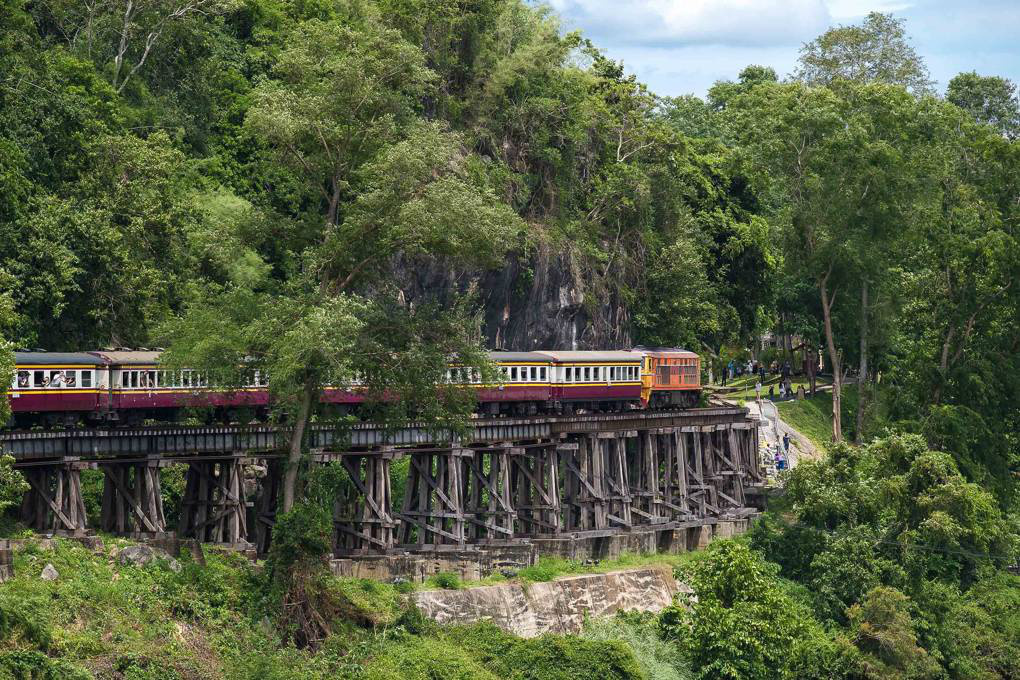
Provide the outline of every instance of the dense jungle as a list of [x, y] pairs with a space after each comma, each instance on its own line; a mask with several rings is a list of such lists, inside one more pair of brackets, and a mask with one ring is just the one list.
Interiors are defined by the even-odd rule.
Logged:
[[[0, 586], [0, 678], [179, 680], [194, 678], [691, 678], [736, 680], [826, 678], [1020, 678], [1020, 110], [1015, 84], [1000, 76], [962, 73], [937, 90], [901, 19], [876, 12], [857, 25], [835, 27], [803, 46], [795, 73], [751, 64], [701, 96], [659, 97], [546, 6], [520, 0], [3, 0], [0, 17], [0, 377], [12, 374], [15, 348], [77, 351], [107, 347], [164, 347], [168, 364], [200, 368], [222, 385], [240, 384], [253, 367], [268, 373], [277, 417], [295, 424], [272, 553], [258, 566], [234, 555], [182, 556], [178, 568], [125, 566], [68, 541], [16, 553], [14, 579]], [[404, 604], [405, 585], [334, 579], [325, 567], [338, 470], [309, 465], [301, 431], [336, 417], [313, 398], [321, 387], [360, 378], [378, 399], [371, 416], [394, 424], [412, 417], [456, 427], [474, 407], [462, 390], [439, 386], [451, 357], [488, 375], [485, 349], [616, 349], [642, 344], [686, 347], [702, 355], [704, 382], [715, 383], [731, 359], [783, 360], [790, 346], [762, 350], [765, 337], [792, 337], [824, 366], [826, 454], [787, 471], [768, 511], [745, 537], [719, 542], [672, 565], [695, 592], [662, 612], [592, 621], [581, 634], [519, 639], [488, 624], [441, 629]], [[0, 457], [0, 537], [21, 537], [15, 511], [25, 484], [9, 457]], [[579, 566], [545, 561], [519, 578], [538, 582]], [[182, 493], [180, 476], [163, 476], [169, 512]], [[37, 577], [48, 562], [63, 576], [52, 582]]]

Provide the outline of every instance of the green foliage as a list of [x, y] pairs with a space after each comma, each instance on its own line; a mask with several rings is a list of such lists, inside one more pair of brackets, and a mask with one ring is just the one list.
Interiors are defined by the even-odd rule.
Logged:
[[8, 508], [14, 506], [20, 502], [23, 492], [27, 491], [29, 487], [20, 472], [13, 468], [14, 460], [12, 456], [0, 454], [0, 514], [4, 513]]
[[889, 14], [871, 12], [860, 25], [834, 27], [802, 48], [798, 77], [810, 83], [828, 85], [840, 79], [862, 82], [877, 82], [901, 85], [919, 95], [929, 91], [932, 83], [923, 61], [909, 44], [904, 27], [904, 21]]
[[650, 680], [687, 680], [694, 676], [678, 647], [660, 636], [656, 627], [655, 617], [649, 614], [629, 613], [620, 612], [614, 617], [593, 620], [586, 622], [582, 636], [591, 640], [616, 640], [626, 643], [633, 653], [644, 674]]
[[994, 76], [979, 76], [975, 71], [967, 73], [960, 73], [949, 81], [946, 92], [946, 99], [971, 115], [976, 121], [993, 126], [1004, 134], [1014, 138], [1020, 133], [1020, 101], [1017, 96], [1016, 85], [1005, 78]]
[[783, 591], [777, 579], [778, 568], [741, 543], [721, 540], [708, 548], [708, 557], [680, 574], [693, 590], [693, 594], [662, 613], [659, 624], [665, 635], [677, 641], [698, 678], [731, 678], [853, 677], [846, 673], [852, 668], [853, 652], [842, 642], [830, 639], [812, 619], [809, 612]]
[[833, 447], [827, 460], [802, 463], [790, 472], [781, 506], [753, 528], [751, 544], [781, 566], [782, 574], [805, 587], [801, 601], [810, 607], [816, 620], [844, 631], [845, 643], [853, 643], [857, 672], [865, 677], [1009, 677], [1010, 664], [1000, 652], [1020, 631], [1017, 617], [1005, 613], [1020, 594], [1020, 581], [1003, 569], [1016, 559], [1020, 537], [1014, 520], [1004, 516], [991, 493], [964, 479], [950, 455], [929, 450], [919, 435], [890, 435], [858, 449], [844, 445]]

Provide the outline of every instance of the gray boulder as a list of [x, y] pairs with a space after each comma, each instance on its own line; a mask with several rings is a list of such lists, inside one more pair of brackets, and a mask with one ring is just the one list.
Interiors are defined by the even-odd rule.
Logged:
[[120, 550], [117, 556], [117, 562], [122, 565], [130, 565], [143, 567], [157, 560], [165, 560], [168, 566], [172, 571], [179, 572], [181, 568], [180, 564], [165, 551], [146, 545], [133, 545]]
[[54, 581], [59, 577], [59, 573], [51, 563], [47, 563], [42, 572], [41, 573], [40, 578], [46, 581]]

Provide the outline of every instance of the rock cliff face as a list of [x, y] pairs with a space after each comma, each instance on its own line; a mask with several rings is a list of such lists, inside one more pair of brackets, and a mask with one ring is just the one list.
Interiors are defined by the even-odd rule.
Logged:
[[683, 588], [666, 568], [645, 568], [602, 574], [585, 574], [527, 586], [510, 584], [455, 590], [418, 591], [413, 595], [415, 603], [425, 615], [441, 624], [464, 624], [488, 620], [507, 632], [523, 637], [533, 637], [547, 633], [576, 633], [581, 630], [585, 618], [611, 615], [618, 611], [631, 610], [656, 612], [671, 604], [673, 597]]
[[474, 292], [483, 308], [487, 347], [523, 351], [538, 349], [570, 350], [631, 348], [629, 311], [615, 290], [600, 292], [591, 284], [592, 276], [584, 272], [569, 251], [554, 251], [545, 245], [527, 259], [511, 258], [501, 270], [486, 272], [450, 272], [447, 268], [420, 262], [400, 266], [397, 283], [406, 299], [411, 301], [429, 297], [445, 300], [459, 293]]

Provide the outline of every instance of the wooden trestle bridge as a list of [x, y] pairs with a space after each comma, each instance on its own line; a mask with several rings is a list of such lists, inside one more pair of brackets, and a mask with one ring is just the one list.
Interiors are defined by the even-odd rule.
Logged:
[[[414, 425], [393, 430], [362, 423], [343, 431], [319, 426], [310, 429], [308, 443], [315, 463], [340, 462], [351, 480], [346, 493], [336, 502], [334, 544], [337, 556], [384, 554], [399, 550], [461, 550], [476, 545], [505, 545], [528, 538], [596, 537], [637, 530], [696, 526], [718, 519], [746, 517], [754, 512], [754, 497], [761, 493], [765, 476], [759, 459], [757, 421], [740, 408], [707, 408], [678, 411], [632, 411], [619, 413], [475, 420], [460, 437]], [[176, 533], [181, 538], [267, 550], [281, 483], [288, 430], [272, 426], [166, 427], [0, 433], [0, 450], [12, 455], [31, 486], [21, 505], [22, 519], [37, 532], [82, 536], [92, 529], [139, 538], [168, 537], [160, 483], [161, 470], [173, 464], [187, 464], [185, 489]], [[86, 468], [104, 472], [101, 517], [87, 518], [79, 473]], [[401, 507], [394, 507], [390, 468], [398, 458], [410, 459]]]

